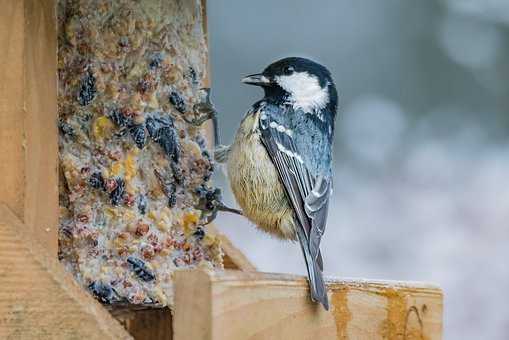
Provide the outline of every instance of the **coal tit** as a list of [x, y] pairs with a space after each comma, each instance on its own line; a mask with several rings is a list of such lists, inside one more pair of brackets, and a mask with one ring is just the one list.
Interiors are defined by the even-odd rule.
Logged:
[[262, 87], [265, 94], [264, 98], [254, 104], [243, 119], [231, 146], [221, 148], [216, 158], [226, 161], [229, 182], [236, 199], [246, 217], [264, 231], [283, 239], [299, 241], [303, 252], [308, 274], [312, 300], [320, 303], [328, 310], [328, 299], [323, 277], [323, 263], [319, 247], [326, 223], [329, 200], [332, 189], [332, 171], [331, 164], [335, 117], [337, 108], [337, 92], [329, 70], [319, 64], [306, 58], [292, 57], [274, 62], [261, 73], [245, 77], [241, 82]]

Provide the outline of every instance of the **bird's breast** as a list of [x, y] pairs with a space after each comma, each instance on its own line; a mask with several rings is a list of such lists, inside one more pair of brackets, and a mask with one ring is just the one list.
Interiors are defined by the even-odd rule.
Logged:
[[227, 166], [228, 176], [232, 190], [238, 203], [241, 207], [245, 216], [265, 231], [282, 238], [294, 238], [293, 221], [293, 213], [290, 207], [282, 184], [276, 169], [260, 139], [260, 133], [258, 127], [258, 113], [247, 114], [242, 122], [229, 155]]

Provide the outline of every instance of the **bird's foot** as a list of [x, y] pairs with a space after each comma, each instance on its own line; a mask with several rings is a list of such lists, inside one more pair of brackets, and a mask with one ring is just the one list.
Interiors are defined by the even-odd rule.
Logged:
[[224, 164], [227, 162], [230, 150], [231, 150], [231, 146], [229, 145], [217, 145], [215, 149], [214, 150], [214, 159], [217, 163]]
[[188, 123], [195, 126], [201, 126], [206, 120], [214, 119], [218, 116], [217, 111], [214, 106], [210, 100], [210, 88], [202, 88], [199, 93], [200, 97], [200, 101], [193, 106], [193, 110], [196, 114], [196, 118], [190, 119], [184, 117], [184, 120]]
[[243, 215], [242, 211], [237, 209], [228, 207], [222, 201], [222, 197], [220, 188], [209, 188], [202, 186], [197, 189], [197, 194], [199, 198], [199, 202], [196, 208], [202, 211], [202, 218], [205, 224], [209, 224], [216, 218], [219, 211], [234, 213], [239, 215]]

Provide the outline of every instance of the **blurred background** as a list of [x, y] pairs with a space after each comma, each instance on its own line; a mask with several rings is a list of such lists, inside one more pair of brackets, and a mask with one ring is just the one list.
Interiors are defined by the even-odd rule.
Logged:
[[[402, 0], [240, 1], [215, 0], [209, 2], [209, 26], [214, 102], [221, 113], [220, 122], [223, 143], [230, 143], [242, 117], [250, 105], [262, 96], [261, 89], [240, 84], [241, 76], [260, 71], [272, 61], [285, 56], [306, 56], [321, 62], [331, 70], [340, 94], [340, 104], [335, 145], [335, 190], [323, 245], [326, 276], [429, 281], [440, 284], [445, 292], [445, 339], [509, 339], [509, 331], [509, 264], [509, 0], [492, 0], [406, 1]], [[305, 268], [300, 249], [296, 244], [286, 244], [260, 233], [246, 219], [224, 214], [216, 222], [262, 271], [305, 274]], [[216, 179], [224, 189], [227, 203], [235, 205], [224, 175], [217, 174]]]

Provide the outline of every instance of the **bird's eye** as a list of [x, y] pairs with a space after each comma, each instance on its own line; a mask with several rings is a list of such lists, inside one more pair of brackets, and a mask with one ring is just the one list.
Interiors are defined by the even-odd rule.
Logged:
[[286, 75], [291, 75], [294, 71], [294, 67], [290, 66], [285, 66], [283, 69], [283, 73]]

